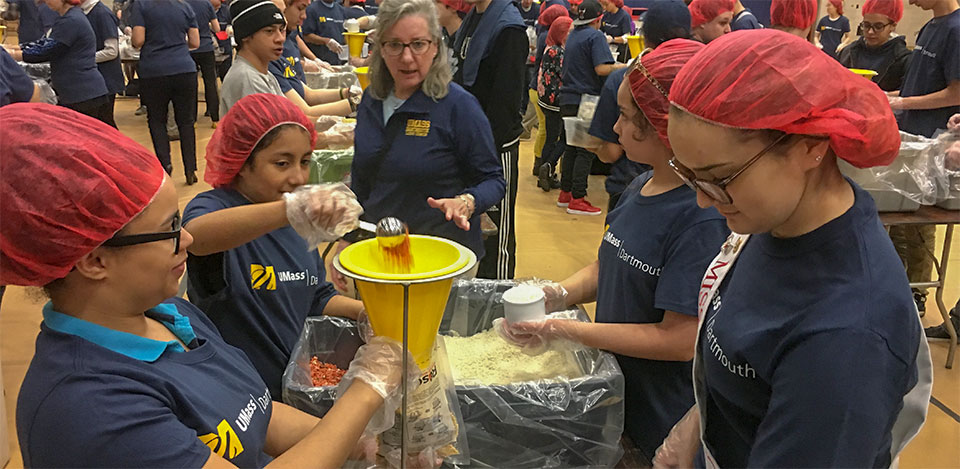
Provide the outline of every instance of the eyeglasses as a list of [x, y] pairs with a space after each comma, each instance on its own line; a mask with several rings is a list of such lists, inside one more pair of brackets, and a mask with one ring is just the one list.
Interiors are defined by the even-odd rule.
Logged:
[[875, 23], [861, 22], [861, 28], [865, 31], [872, 30], [877, 32], [881, 32], [884, 28], [895, 23]]
[[673, 158], [669, 160], [669, 165], [687, 186], [694, 190], [699, 190], [718, 203], [724, 205], [732, 203], [732, 198], [726, 190], [726, 186], [746, 170], [786, 137], [789, 134], [783, 134], [744, 164], [740, 169], [730, 176], [718, 181], [714, 180], [706, 180], [697, 178], [691, 170], [682, 165]]
[[409, 43], [405, 43], [398, 41], [391, 41], [383, 42], [381, 45], [384, 55], [392, 57], [396, 57], [402, 55], [405, 48], [409, 47], [413, 55], [422, 55], [427, 52], [433, 41], [425, 39], [417, 39]]
[[173, 219], [172, 226], [172, 230], [167, 232], [161, 232], [114, 236], [103, 243], [104, 246], [117, 247], [127, 246], [150, 243], [170, 239], [175, 239], [175, 245], [174, 254], [178, 254], [180, 249], [181, 229], [181, 217], [178, 212]]
[[656, 79], [645, 67], [639, 59], [635, 62], [635, 69], [639, 71], [665, 98], [668, 98], [668, 93], [665, 89]]

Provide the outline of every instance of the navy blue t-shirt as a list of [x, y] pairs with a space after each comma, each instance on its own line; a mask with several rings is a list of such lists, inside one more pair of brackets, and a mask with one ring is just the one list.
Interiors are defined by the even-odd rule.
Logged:
[[848, 18], [841, 15], [836, 20], [832, 20], [829, 16], [824, 16], [819, 22], [817, 26], [817, 30], [820, 34], [820, 42], [823, 47], [823, 51], [835, 59], [837, 58], [836, 50], [842, 41], [844, 34], [850, 32], [850, 24]]
[[209, 0], [186, 0], [194, 12], [199, 31], [200, 43], [199, 47], [191, 52], [201, 53], [208, 52], [213, 52], [213, 44], [212, 33], [209, 23], [218, 17]]
[[264, 451], [268, 426], [272, 413], [272, 396], [243, 352], [225, 343], [212, 323], [194, 306], [181, 298], [172, 298], [146, 312], [147, 317], [160, 321], [185, 344], [188, 351], [176, 341], [162, 342], [110, 329], [54, 311], [49, 303], [43, 310], [44, 319], [36, 343], [36, 351], [21, 387], [17, 405], [17, 433], [25, 467], [202, 467], [213, 452], [239, 467], [262, 467], [272, 459]]
[[24, 102], [28, 102], [32, 97], [34, 88], [34, 84], [29, 76], [11, 56], [7, 53], [5, 49], [0, 48], [0, 107], [13, 103]]
[[596, 74], [595, 67], [604, 64], [613, 64], [614, 60], [603, 33], [589, 26], [585, 25], [573, 29], [569, 35], [565, 47], [564, 54], [560, 100], [560, 105], [579, 105], [582, 94], [599, 95], [602, 84], [602, 78]]
[[[231, 250], [206, 256], [188, 255], [188, 296], [217, 326], [225, 341], [240, 348], [246, 353], [274, 396], [282, 396], [282, 375], [307, 317], [321, 315], [327, 303], [337, 292], [326, 280], [326, 272], [316, 248], [311, 249], [292, 227], [286, 226]], [[225, 189], [215, 189], [200, 194], [188, 203], [183, 216], [185, 228], [195, 218], [215, 211], [251, 204], [248, 200], [236, 191]]]
[[36, 0], [8, 0], [9, 3], [16, 3], [19, 7], [19, 14], [18, 39], [20, 43], [27, 43], [35, 41], [44, 36], [59, 16], [57, 13], [52, 10], [43, 2], [36, 2]]
[[190, 28], [198, 28], [196, 16], [192, 8], [186, 3], [176, 0], [136, 0], [130, 11], [131, 23], [135, 26], [145, 27], [145, 42], [141, 49], [140, 59], [137, 74], [142, 78], [152, 78], [187, 73], [196, 71], [196, 64], [191, 57], [186, 38]]
[[[620, 114], [617, 102], [617, 95], [618, 89], [629, 69], [624, 68], [612, 72], [607, 78], [602, 88], [594, 117], [588, 132], [589, 134], [606, 142], [619, 144], [619, 135], [613, 130]], [[617, 194], [623, 192], [627, 186], [641, 173], [650, 169], [649, 166], [629, 160], [624, 154], [613, 164], [610, 173], [605, 182], [605, 189], [610, 194]]]
[[750, 237], [706, 310], [699, 342], [705, 376], [705, 402], [701, 402], [700, 412], [706, 414], [705, 442], [721, 467], [886, 467], [890, 465], [891, 428], [902, 407], [902, 399], [918, 380], [916, 360], [922, 334], [904, 268], [880, 220], [873, 199], [853, 183], [855, 203], [846, 213], [811, 232], [794, 238], [777, 238], [767, 233]]
[[[609, 213], [606, 220], [607, 227], [598, 254], [599, 268], [596, 321], [604, 323], [660, 323], [666, 310], [696, 317], [698, 292], [702, 275], [729, 234], [724, 220], [715, 209], [700, 209], [697, 205], [695, 192], [684, 185], [659, 195], [647, 197], [640, 194], [640, 189], [652, 178], [653, 172], [646, 172], [635, 179], [623, 194], [616, 208]], [[616, 355], [625, 376], [625, 432], [649, 459], [674, 424], [687, 412], [694, 402], [690, 362], [648, 360]]]
[[[307, 7], [306, 18], [301, 28], [303, 35], [313, 34], [326, 38], [333, 38], [344, 47], [347, 47], [343, 37], [345, 15], [343, 6], [335, 0], [332, 4], [328, 4], [323, 0], [316, 0]], [[342, 63], [338, 55], [334, 53], [325, 45], [320, 45], [307, 42], [307, 46], [319, 59], [335, 65]]]
[[362, 5], [356, 5], [350, 7], [344, 8], [344, 15], [345, 19], [358, 19], [369, 15]]
[[[960, 9], [945, 16], [931, 19], [920, 31], [900, 95], [904, 97], [920, 96], [943, 90], [952, 82], [960, 80]], [[930, 110], [905, 110], [899, 119], [900, 129], [908, 133], [932, 137], [937, 129], [946, 128], [946, 123], [953, 114], [960, 112], [960, 106], [949, 106]]]
[[632, 19], [629, 13], [623, 7], [616, 12], [612, 13], [608, 12], [604, 12], [601, 31], [606, 34], [614, 37], [618, 37], [631, 34], [632, 32]]
[[[232, 24], [232, 18], [229, 9], [229, 5], [224, 5], [222, 3], [220, 8], [216, 10], [216, 16], [220, 25], [221, 31], [226, 31], [227, 26]], [[230, 37], [222, 41], [218, 38], [215, 39], [218, 43], [225, 57], [232, 58], [233, 54], [233, 46]]]
[[305, 97], [304, 83], [305, 79], [301, 58], [301, 53], [298, 46], [297, 39], [300, 33], [296, 30], [288, 31], [283, 47], [283, 52], [280, 58], [270, 62], [267, 67], [277, 80], [283, 93], [285, 93], [292, 89], [296, 91], [301, 97]]
[[539, 17], [540, 11], [540, 3], [536, 2], [533, 2], [529, 10], [525, 11], [519, 1], [516, 4], [524, 23], [528, 27], [535, 26]]
[[[111, 39], [118, 40], [119, 36], [118, 28], [120, 20], [102, 3], [98, 2], [86, 16], [94, 31], [96, 39], [96, 47], [98, 51], [104, 48], [106, 40]], [[105, 82], [109, 94], [119, 93], [124, 90], [125, 84], [119, 52], [117, 57], [111, 60], [98, 63], [97, 67]]]
[[[367, 89], [359, 106], [355, 134], [355, 154], [351, 168], [352, 187], [365, 211], [361, 218], [374, 223], [386, 216], [393, 216], [405, 221], [412, 233], [433, 235], [453, 240], [471, 249], [480, 259], [484, 254], [480, 220], [481, 214], [503, 198], [505, 193], [504, 171], [494, 145], [491, 127], [476, 98], [457, 84], [451, 82], [447, 96], [435, 102], [419, 89], [395, 111], [384, 126], [383, 101], [373, 98]], [[475, 209], [469, 232], [462, 230], [452, 221], [447, 221], [443, 212], [428, 206], [427, 198], [451, 198], [463, 193], [469, 193], [475, 197]], [[378, 154], [393, 135], [393, 141], [382, 156]]]
[[50, 59], [52, 84], [61, 104], [74, 104], [107, 95], [108, 93], [103, 77], [99, 72], [95, 62], [96, 44], [96, 37], [90, 23], [79, 7], [72, 7], [55, 21], [50, 33], [51, 39], [67, 47], [62, 54]]
[[763, 27], [751, 10], [746, 8], [734, 17], [731, 23], [731, 31], [757, 29], [762, 29]]

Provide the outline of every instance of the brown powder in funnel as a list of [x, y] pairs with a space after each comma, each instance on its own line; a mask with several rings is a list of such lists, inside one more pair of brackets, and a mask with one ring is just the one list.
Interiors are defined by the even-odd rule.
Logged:
[[382, 237], [378, 236], [377, 238], [383, 260], [386, 267], [392, 271], [389, 273], [408, 273], [412, 270], [413, 262], [413, 258], [411, 253], [409, 233], [405, 228], [404, 234], [399, 236]]

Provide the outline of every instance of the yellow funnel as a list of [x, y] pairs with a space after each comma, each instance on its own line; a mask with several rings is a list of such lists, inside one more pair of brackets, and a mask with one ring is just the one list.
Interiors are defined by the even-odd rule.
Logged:
[[358, 78], [359, 83], [362, 89], [366, 89], [369, 84], [369, 67], [357, 67], [354, 71]]
[[643, 51], [645, 47], [645, 43], [644, 38], [638, 35], [628, 35], [627, 38], [629, 48], [631, 57], [636, 57]]
[[851, 68], [849, 70], [869, 80], [873, 77], [878, 75], [878, 72], [871, 70], [861, 69], [857, 69]]
[[363, 45], [368, 34], [359, 32], [358, 33], [344, 32], [343, 35], [346, 39], [350, 56], [359, 58], [362, 55]]
[[453, 279], [471, 269], [476, 264], [476, 255], [466, 247], [445, 239], [421, 235], [410, 235], [410, 243], [413, 265], [410, 273], [392, 273], [383, 258], [376, 239], [365, 240], [348, 246], [333, 261], [334, 268], [346, 276], [354, 279], [375, 334], [389, 337], [402, 343], [403, 331], [404, 285], [409, 285], [408, 332], [408, 347], [419, 367], [425, 370], [430, 364], [433, 345], [443, 316]]

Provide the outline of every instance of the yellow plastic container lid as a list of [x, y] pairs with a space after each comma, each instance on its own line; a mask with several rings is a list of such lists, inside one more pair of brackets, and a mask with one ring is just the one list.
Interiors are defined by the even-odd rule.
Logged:
[[412, 271], [407, 273], [393, 273], [384, 261], [377, 239], [369, 239], [352, 244], [339, 253], [339, 261], [344, 268], [358, 275], [373, 279], [403, 281], [436, 278], [451, 274], [463, 268], [470, 260], [469, 249], [445, 239], [423, 235], [410, 235], [410, 247], [413, 260]]
[[878, 75], [878, 72], [871, 70], [850, 68], [849, 70], [855, 73], [868, 79]]

